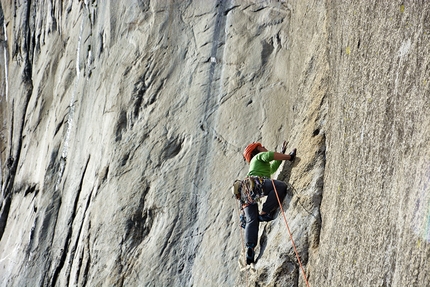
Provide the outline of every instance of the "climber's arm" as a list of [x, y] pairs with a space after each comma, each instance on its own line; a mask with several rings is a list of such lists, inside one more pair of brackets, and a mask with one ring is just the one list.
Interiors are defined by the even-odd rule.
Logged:
[[292, 157], [290, 156], [292, 155], [280, 153], [276, 152], [274, 152], [274, 160], [291, 160]]

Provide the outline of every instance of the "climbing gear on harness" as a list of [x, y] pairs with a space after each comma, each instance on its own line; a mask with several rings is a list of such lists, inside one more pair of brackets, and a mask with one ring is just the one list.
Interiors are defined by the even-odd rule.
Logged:
[[295, 147], [292, 152], [289, 153], [289, 154], [291, 157], [292, 158], [288, 161], [294, 161], [296, 157], [296, 153], [297, 149]]
[[243, 210], [246, 207], [251, 204], [255, 204], [260, 197], [264, 196], [263, 191], [263, 186], [265, 178], [261, 177], [254, 176], [250, 176], [245, 178], [244, 180], [235, 180], [232, 187], [232, 192], [235, 198], [239, 200], [241, 205], [239, 216], [240, 216], [240, 224], [242, 228], [246, 228], [246, 217]]
[[260, 197], [264, 196], [263, 191], [263, 186], [265, 178], [257, 176], [250, 176], [242, 180], [237, 180], [233, 183], [232, 192], [235, 197], [240, 200], [242, 206], [247, 206], [247, 205], [256, 203]]
[[248, 163], [251, 161], [251, 157], [252, 153], [257, 147], [262, 146], [262, 144], [258, 142], [254, 142], [250, 144], [244, 149], [243, 156]]
[[240, 199], [241, 195], [241, 190], [242, 182], [239, 180], [235, 180], [235, 182], [233, 184], [232, 188], [232, 192], [234, 196], [236, 199]]

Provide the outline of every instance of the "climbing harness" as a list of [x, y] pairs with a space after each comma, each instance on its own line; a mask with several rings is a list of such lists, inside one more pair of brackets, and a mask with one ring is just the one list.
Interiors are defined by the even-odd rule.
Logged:
[[250, 176], [242, 180], [235, 180], [232, 187], [232, 192], [234, 197], [240, 201], [239, 215], [240, 219], [240, 224], [243, 229], [246, 225], [246, 217], [244, 212], [244, 208], [252, 204], [257, 203], [260, 198], [264, 196], [263, 189], [263, 185], [265, 178], [256, 176]]
[[263, 192], [263, 186], [265, 178], [257, 176], [250, 176], [242, 180], [236, 180], [233, 185], [232, 190], [233, 195], [241, 202], [242, 209], [247, 206], [251, 204], [257, 203], [259, 199], [263, 196], [265, 196]]
[[310, 286], [307, 279], [305, 272], [303, 267], [298, 253], [294, 242], [293, 237], [288, 224], [280, 199], [275, 185], [273, 179], [271, 179], [272, 183], [279, 205], [281, 211], [283, 215], [283, 216], [292, 244], [294, 250], [301, 270], [306, 284], [306, 286]]

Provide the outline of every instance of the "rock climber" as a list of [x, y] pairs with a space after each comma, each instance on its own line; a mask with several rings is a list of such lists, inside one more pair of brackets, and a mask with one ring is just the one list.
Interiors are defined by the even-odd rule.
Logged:
[[[283, 160], [293, 161], [296, 156], [296, 149], [285, 155], [286, 147], [286, 142], [284, 141], [281, 152], [268, 151], [261, 143], [257, 142], [252, 143], [247, 146], [243, 153], [244, 158], [249, 164], [249, 170], [245, 183], [241, 185], [241, 193], [238, 197], [241, 201], [242, 206], [245, 216], [245, 226], [246, 260], [248, 264], [254, 263], [255, 252], [254, 249], [257, 245], [259, 225], [259, 221], [269, 221], [273, 220], [273, 215], [279, 206], [278, 200], [272, 183], [271, 176], [279, 167]], [[282, 202], [286, 195], [287, 191], [287, 184], [279, 180], [273, 180], [280, 201]], [[259, 215], [258, 206], [256, 200], [263, 196], [267, 196], [265, 203], [263, 205], [261, 213]]]

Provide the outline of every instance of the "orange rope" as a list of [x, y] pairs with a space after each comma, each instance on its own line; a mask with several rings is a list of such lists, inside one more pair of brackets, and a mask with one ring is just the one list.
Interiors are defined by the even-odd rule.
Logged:
[[273, 179], [271, 179], [274, 190], [284, 219], [287, 229], [289, 233], [290, 239], [292, 243], [296, 256], [303, 274], [303, 275], [306, 285], [307, 286], [309, 287], [309, 284], [303, 267], [298, 253], [294, 242], [293, 237], [287, 222], [286, 216], [283, 209], [282, 204], [278, 195], [278, 193], [274, 183]]

